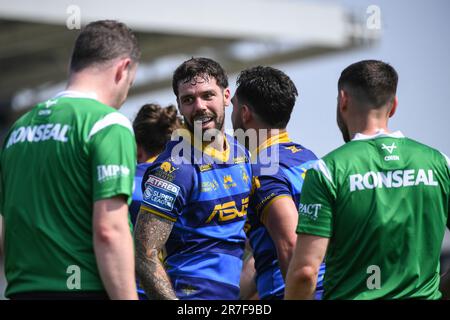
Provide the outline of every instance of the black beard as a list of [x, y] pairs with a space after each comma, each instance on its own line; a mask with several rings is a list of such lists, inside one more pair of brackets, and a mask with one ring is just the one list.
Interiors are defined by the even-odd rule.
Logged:
[[[221, 132], [224, 126], [224, 118], [220, 119], [223, 121], [218, 120], [218, 118], [214, 116], [212, 121], [213, 121], [215, 125], [215, 129]], [[188, 121], [186, 117], [184, 117], [184, 122], [190, 132], [194, 133], [194, 124]], [[202, 129], [202, 135], [204, 134], [207, 129]]]
[[351, 141], [351, 138], [347, 127], [342, 119], [338, 109], [337, 114], [337, 123], [340, 130], [342, 134], [343, 140], [347, 143]]

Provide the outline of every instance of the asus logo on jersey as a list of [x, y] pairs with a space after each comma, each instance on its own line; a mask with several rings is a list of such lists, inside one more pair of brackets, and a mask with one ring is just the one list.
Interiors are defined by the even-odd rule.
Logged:
[[210, 223], [215, 216], [219, 213], [219, 219], [218, 217], [219, 222], [223, 222], [246, 216], [249, 203], [249, 197], [245, 197], [247, 198], [242, 199], [241, 210], [238, 210], [235, 201], [232, 201], [221, 204], [216, 205], [213, 210], [213, 211], [209, 217], [206, 221], [206, 223]]
[[426, 170], [422, 169], [416, 170], [413, 169], [409, 170], [399, 170], [384, 172], [373, 172], [371, 171], [364, 174], [354, 174], [349, 176], [350, 192], [357, 190], [362, 190], [378, 188], [396, 188], [414, 186], [421, 184], [428, 186], [438, 186], [438, 182], [434, 180], [433, 170]]
[[110, 179], [117, 178], [121, 176], [128, 176], [131, 170], [127, 167], [122, 165], [99, 165], [101, 166], [97, 166], [98, 182], [103, 182]]

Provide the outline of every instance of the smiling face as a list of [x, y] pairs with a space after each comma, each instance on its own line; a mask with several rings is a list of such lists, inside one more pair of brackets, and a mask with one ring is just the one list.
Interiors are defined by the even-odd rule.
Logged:
[[222, 89], [217, 83], [215, 78], [204, 76], [197, 76], [190, 81], [184, 82], [180, 82], [178, 86], [178, 103], [180, 111], [185, 120], [185, 123], [190, 131], [194, 133], [194, 126], [200, 126], [203, 132], [209, 129], [215, 129], [223, 132], [225, 115], [225, 106], [229, 105], [230, 101], [230, 91], [228, 88]]

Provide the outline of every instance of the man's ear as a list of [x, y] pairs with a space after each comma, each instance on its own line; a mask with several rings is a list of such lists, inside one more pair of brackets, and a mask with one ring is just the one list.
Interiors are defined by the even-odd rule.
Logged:
[[397, 96], [395, 96], [392, 104], [392, 107], [389, 113], [389, 118], [390, 118], [395, 114], [398, 103], [398, 99]]
[[244, 124], [246, 124], [252, 121], [253, 119], [253, 114], [250, 108], [245, 104], [243, 104], [241, 108], [242, 108], [241, 113], [241, 115], [242, 119], [241, 119]]
[[225, 88], [227, 89], [224, 89], [223, 95], [224, 99], [224, 104], [225, 106], [229, 106], [231, 101], [231, 92], [229, 88]]
[[344, 90], [342, 89], [338, 91], [339, 108], [341, 112], [345, 112], [348, 108], [348, 104], [349, 98], [348, 93]]
[[128, 73], [129, 73], [131, 68], [131, 59], [127, 58], [125, 59], [121, 59], [117, 64], [115, 70], [115, 79], [116, 83], [120, 82], [121, 80], [125, 78], [126, 80]]

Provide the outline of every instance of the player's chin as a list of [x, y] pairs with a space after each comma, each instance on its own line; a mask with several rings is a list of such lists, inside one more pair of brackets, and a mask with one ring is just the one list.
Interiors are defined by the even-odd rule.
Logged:
[[214, 130], [215, 131], [219, 131], [221, 130], [221, 126], [220, 123], [218, 123], [213, 119], [205, 123], [202, 123], [202, 131], [204, 132], [208, 130], [209, 130], [213, 131], [211, 132], [212, 134]]

